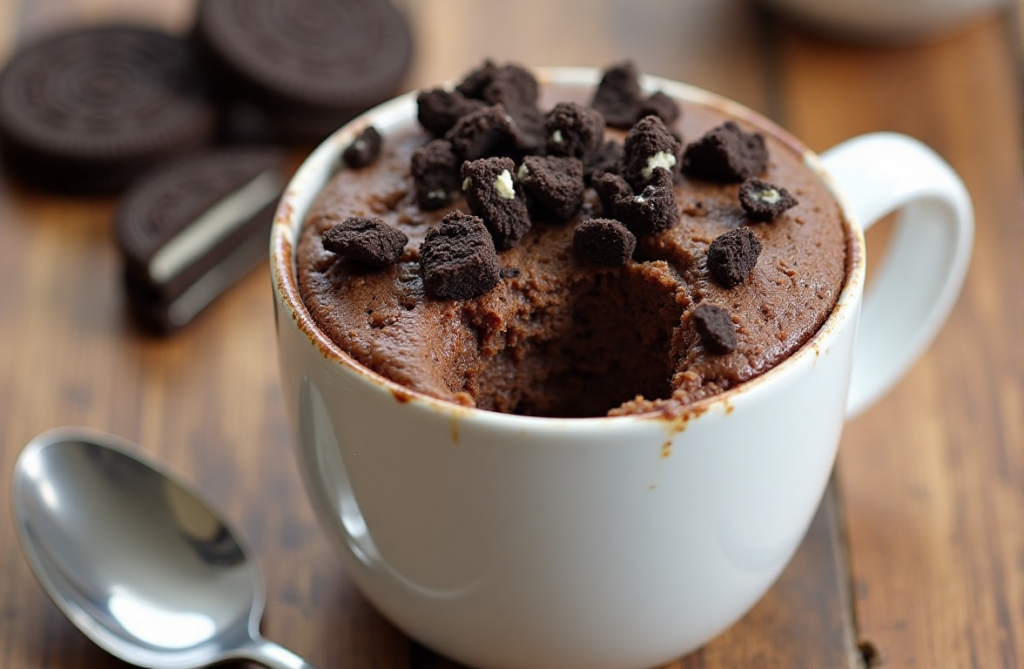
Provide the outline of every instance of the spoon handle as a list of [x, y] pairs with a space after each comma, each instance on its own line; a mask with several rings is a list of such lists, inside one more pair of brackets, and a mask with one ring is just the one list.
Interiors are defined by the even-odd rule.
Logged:
[[300, 657], [282, 646], [257, 636], [250, 643], [239, 649], [236, 655], [239, 659], [247, 659], [258, 663], [270, 669], [316, 669]]

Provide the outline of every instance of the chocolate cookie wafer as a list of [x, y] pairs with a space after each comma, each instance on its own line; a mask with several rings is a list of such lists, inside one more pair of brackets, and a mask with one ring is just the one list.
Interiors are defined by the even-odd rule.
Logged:
[[211, 141], [216, 127], [215, 112], [202, 91], [187, 42], [156, 30], [132, 26], [112, 25], [61, 33], [26, 47], [16, 53], [0, 75], [0, 154], [8, 171], [34, 186], [66, 192], [93, 193], [118, 191], [144, 170]]
[[320, 140], [356, 114], [392, 96], [409, 68], [412, 55], [411, 31], [401, 14], [386, 0], [212, 0], [200, 0], [192, 36], [219, 93], [230, 110], [228, 136], [261, 132], [270, 139], [304, 141]]
[[274, 210], [285, 183], [283, 156], [274, 150], [234, 148], [205, 151], [170, 163], [145, 176], [121, 199], [115, 221], [116, 238], [125, 262], [124, 276], [130, 309], [142, 324], [158, 332], [170, 332], [187, 324], [221, 293], [256, 266], [266, 261], [269, 231]]

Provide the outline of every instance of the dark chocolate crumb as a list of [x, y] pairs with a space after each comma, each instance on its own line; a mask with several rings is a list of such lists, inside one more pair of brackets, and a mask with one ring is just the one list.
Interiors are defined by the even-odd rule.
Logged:
[[460, 162], [454, 151], [450, 142], [440, 139], [436, 139], [415, 150], [411, 157], [411, 174], [414, 181], [418, 204], [423, 210], [431, 210], [446, 207], [461, 190]]
[[637, 120], [641, 103], [641, 94], [637, 69], [632, 61], [627, 61], [604, 71], [602, 78], [595, 92], [590, 106], [601, 112], [608, 126], [625, 129], [630, 128]]
[[749, 178], [742, 183], [739, 192], [739, 199], [742, 207], [747, 213], [750, 218], [759, 221], [770, 221], [782, 213], [798, 204], [797, 200], [784, 188], [753, 178]]
[[735, 183], [760, 174], [766, 169], [769, 158], [768, 150], [763, 135], [759, 133], [744, 133], [734, 121], [726, 121], [686, 147], [683, 157], [683, 172], [694, 177], [722, 183]]
[[489, 106], [470, 113], [460, 118], [444, 137], [451, 142], [456, 154], [463, 160], [474, 160], [490, 156], [505, 155], [515, 147], [515, 136], [512, 126], [513, 121], [502, 106]]
[[585, 220], [574, 229], [573, 246], [574, 252], [582, 259], [606, 266], [621, 266], [629, 261], [636, 246], [636, 237], [623, 224], [615, 219], [598, 219]]
[[639, 110], [639, 118], [649, 115], [657, 115], [668, 127], [676, 122], [682, 114], [679, 106], [675, 100], [661, 91], [657, 91], [641, 102]]
[[505, 157], [494, 157], [463, 162], [461, 169], [463, 188], [470, 211], [481, 218], [494, 239], [495, 246], [500, 249], [510, 248], [530, 229], [531, 223], [523, 194], [515, 186], [512, 175], [515, 171], [514, 161]]
[[706, 350], [714, 354], [726, 354], [732, 352], [737, 347], [737, 339], [734, 325], [731, 316], [727, 310], [720, 307], [708, 304], [700, 304], [691, 313], [691, 321]]
[[587, 184], [593, 183], [597, 178], [606, 173], [619, 174], [621, 161], [623, 156], [623, 147], [621, 143], [613, 140], [608, 140], [601, 147], [587, 158], [584, 164], [584, 179]]
[[731, 288], [743, 283], [756, 264], [762, 245], [759, 239], [749, 228], [741, 227], [722, 234], [713, 240], [708, 249], [707, 260], [707, 267], [713, 278], [723, 287]]
[[492, 80], [495, 73], [499, 68], [492, 60], [486, 59], [482, 65], [468, 73], [456, 87], [456, 91], [469, 98], [482, 99], [484, 89]]
[[480, 218], [457, 211], [452, 211], [445, 216], [437, 227], [428, 231], [419, 249], [419, 259], [425, 292], [428, 296], [440, 299], [470, 299], [488, 293], [500, 280], [500, 267], [492, 239]]
[[500, 104], [510, 111], [514, 111], [524, 108], [536, 108], [539, 94], [539, 86], [533, 74], [523, 66], [511, 63], [494, 69], [487, 84], [483, 88], [479, 97], [491, 105]]
[[614, 216], [620, 220], [636, 235], [649, 235], [669, 229], [679, 221], [679, 208], [675, 198], [672, 176], [669, 171], [659, 167], [654, 170], [650, 183], [637, 195], [631, 195], [627, 197], [619, 196], [613, 205]]
[[419, 92], [417, 96], [419, 122], [426, 130], [436, 137], [443, 137], [455, 124], [462, 117], [488, 106], [484, 101], [468, 98], [456, 91], [449, 91], [439, 88], [435, 88]]
[[593, 181], [593, 186], [599, 198], [606, 217], [614, 217], [619, 201], [633, 197], [633, 191], [627, 182], [620, 175], [608, 172], [600, 175]]
[[624, 153], [622, 161], [622, 175], [636, 191], [640, 191], [650, 180], [656, 167], [662, 167], [672, 175], [678, 172], [680, 160], [681, 144], [658, 116], [651, 115], [643, 118], [632, 127], [624, 141]]
[[401, 256], [408, 239], [404, 233], [388, 225], [380, 218], [349, 217], [325, 231], [322, 236], [322, 244], [324, 249], [339, 256], [344, 257], [371, 268], [382, 268], [396, 263]]
[[345, 148], [342, 154], [342, 159], [347, 166], [354, 168], [366, 167], [375, 161], [379, 155], [382, 147], [382, 138], [378, 131], [372, 126], [368, 126]]
[[542, 210], [563, 221], [575, 215], [582, 205], [584, 192], [583, 169], [582, 162], [576, 157], [542, 156], [526, 156], [517, 173], [518, 180], [531, 200], [537, 204]]
[[573, 102], [562, 102], [555, 105], [545, 117], [546, 146], [549, 155], [576, 157], [581, 160], [587, 160], [589, 156], [597, 152], [602, 146], [605, 124], [604, 118], [599, 111]]
[[521, 273], [520, 268], [516, 267], [510, 267], [506, 268], [502, 268], [500, 271], [500, 276], [502, 279], [515, 278], [519, 277]]

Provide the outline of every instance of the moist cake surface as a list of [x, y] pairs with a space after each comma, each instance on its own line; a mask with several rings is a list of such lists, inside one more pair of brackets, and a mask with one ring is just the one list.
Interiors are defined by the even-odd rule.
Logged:
[[[358, 362], [401, 385], [437, 398], [488, 410], [542, 416], [592, 416], [682, 410], [686, 405], [729, 389], [768, 370], [801, 347], [823, 324], [839, 296], [846, 268], [847, 236], [838, 205], [793, 147], [745, 121], [694, 103], [679, 102], [681, 115], [667, 124], [686, 148], [726, 121], [735, 121], [745, 133], [763, 133], [769, 160], [756, 179], [783, 189], [796, 202], [770, 220], [761, 221], [740, 203], [741, 183], [721, 183], [677, 171], [672, 187], [677, 219], [667, 230], [639, 232], [630, 259], [616, 266], [594, 262], [574, 251], [574, 231], [583, 220], [613, 218], [591, 183], [576, 214], [564, 222], [531, 206], [529, 229], [508, 248], [497, 248], [500, 278], [492, 289], [468, 299], [441, 299], [425, 292], [420, 247], [426, 236], [450, 211], [473, 213], [461, 193], [446, 206], [428, 211], [419, 206], [410, 164], [413, 152], [436, 137], [412, 119], [407, 126], [384, 133], [380, 155], [366, 167], [340, 169], [320, 194], [307, 219], [298, 250], [297, 267], [301, 297], [319, 328]], [[409, 238], [395, 264], [375, 268], [324, 249], [323, 233], [350, 217], [377, 218]], [[751, 270], [734, 286], [709, 270], [709, 248], [722, 234], [749, 229], [761, 249]], [[589, 104], [593, 91], [542, 85], [537, 105], [543, 114], [561, 100]], [[707, 333], [710, 311], [725, 315], [727, 343]], [[627, 131], [607, 127], [604, 138], [622, 141]], [[701, 305], [719, 308], [697, 312]]]

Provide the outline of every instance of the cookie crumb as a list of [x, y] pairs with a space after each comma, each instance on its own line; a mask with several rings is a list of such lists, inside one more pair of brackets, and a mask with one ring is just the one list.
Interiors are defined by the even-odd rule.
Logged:
[[784, 188], [768, 183], [756, 178], [749, 178], [742, 183], [739, 192], [739, 199], [742, 207], [751, 219], [758, 221], [770, 221], [787, 210], [797, 205], [798, 201]]
[[517, 173], [518, 179], [532, 202], [557, 219], [564, 221], [576, 214], [582, 205], [585, 186], [583, 178], [583, 164], [578, 158], [557, 156], [526, 156]]
[[545, 118], [546, 147], [548, 154], [558, 156], [569, 156], [584, 160], [601, 148], [604, 134], [605, 120], [600, 111], [572, 102], [559, 102], [549, 111]]
[[624, 141], [624, 154], [622, 160], [622, 175], [636, 191], [640, 191], [651, 178], [656, 168], [663, 168], [673, 175], [678, 171], [681, 143], [668, 129], [660, 117], [652, 115], [643, 118], [632, 127]]
[[714, 354], [722, 355], [734, 351], [737, 345], [737, 339], [732, 317], [726, 309], [708, 304], [700, 304], [691, 313], [691, 321], [705, 349]]
[[761, 241], [749, 228], [741, 227], [725, 233], [715, 238], [708, 248], [707, 267], [713, 278], [725, 288], [731, 288], [743, 283], [755, 266], [762, 247]]
[[473, 160], [493, 156], [505, 155], [515, 147], [515, 136], [512, 126], [513, 121], [502, 106], [498, 105], [485, 107], [460, 117], [444, 137], [450, 141], [455, 152], [462, 160]]
[[379, 155], [382, 147], [382, 137], [374, 126], [368, 126], [345, 148], [342, 154], [342, 159], [347, 166], [354, 168], [360, 168], [365, 167], [373, 163]]
[[661, 91], [657, 91], [640, 103], [638, 115], [639, 119], [649, 115], [657, 115], [668, 127], [673, 124], [681, 117], [681, 111], [679, 106], [675, 100]]
[[723, 183], [736, 183], [763, 173], [767, 167], [769, 155], [764, 136], [760, 133], [746, 133], [733, 121], [727, 121], [721, 125], [709, 131], [699, 139], [687, 146], [683, 158], [682, 169], [684, 173], [697, 178]]
[[455, 124], [462, 117], [488, 106], [484, 101], [466, 97], [457, 91], [449, 91], [439, 88], [434, 88], [418, 92], [417, 98], [417, 117], [421, 125], [435, 137], [443, 137]]
[[325, 231], [322, 236], [322, 245], [324, 249], [341, 257], [347, 258], [367, 267], [378, 269], [395, 264], [401, 256], [408, 241], [408, 237], [400, 231], [388, 225], [381, 218], [349, 217]]
[[605, 70], [592, 99], [590, 106], [598, 111], [603, 115], [608, 126], [624, 129], [628, 129], [637, 121], [642, 98], [637, 69], [633, 61], [626, 61]]
[[623, 266], [629, 261], [636, 246], [636, 236], [617, 220], [598, 218], [582, 222], [574, 229], [573, 248], [577, 256], [587, 261], [606, 266]]
[[463, 162], [461, 172], [466, 199], [472, 213], [480, 217], [494, 240], [495, 246], [500, 249], [510, 248], [531, 228], [531, 223], [523, 194], [516, 189], [512, 176], [516, 166], [511, 158], [503, 157], [493, 157]]
[[450, 142], [440, 139], [435, 139], [413, 151], [411, 158], [411, 174], [413, 178], [418, 202], [421, 209], [434, 210], [448, 205], [459, 192], [461, 183], [459, 171], [460, 163]]
[[437, 227], [428, 231], [419, 249], [419, 259], [425, 292], [428, 296], [439, 299], [471, 299], [487, 293], [500, 281], [501, 271], [493, 241], [481, 218], [454, 211], [446, 215]]
[[614, 140], [607, 140], [595, 152], [588, 156], [584, 163], [584, 180], [587, 185], [592, 184], [594, 180], [607, 173], [620, 174], [620, 166], [624, 151], [621, 143]]
[[625, 197], [620, 194], [613, 204], [614, 216], [623, 222], [635, 235], [649, 235], [664, 231], [674, 226], [679, 220], [679, 208], [676, 202], [672, 175], [668, 170], [658, 167], [654, 171], [650, 181], [639, 194]]

